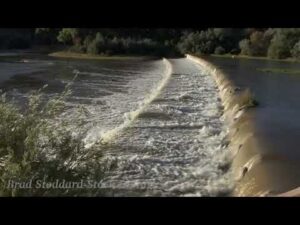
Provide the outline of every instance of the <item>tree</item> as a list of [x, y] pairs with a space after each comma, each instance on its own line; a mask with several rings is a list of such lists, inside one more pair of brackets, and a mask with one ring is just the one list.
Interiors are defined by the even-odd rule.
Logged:
[[233, 28], [214, 28], [213, 30], [217, 39], [218, 44], [226, 51], [224, 52], [229, 52], [239, 47], [239, 41], [245, 37], [244, 31], [243, 29]]
[[91, 54], [99, 54], [104, 52], [105, 48], [106, 41], [105, 40], [101, 33], [98, 32], [96, 35], [95, 39], [89, 44], [87, 48], [87, 52]]
[[76, 44], [77, 39], [79, 35], [79, 32], [77, 28], [63, 28], [59, 33], [57, 39], [60, 42], [64, 43], [65, 45]]
[[244, 55], [251, 55], [250, 45], [250, 41], [248, 39], [244, 39], [239, 42], [239, 46], [241, 50], [241, 54]]
[[245, 55], [256, 56], [266, 56], [267, 54], [268, 48], [270, 44], [270, 41], [272, 37], [272, 33], [269, 29], [265, 32], [256, 30], [257, 31], [254, 31], [250, 34], [249, 39], [242, 39], [244, 40], [240, 41], [239, 46], [241, 50], [241, 54]]
[[300, 59], [300, 39], [294, 46], [291, 51], [291, 55], [295, 58]]
[[44, 44], [49, 45], [53, 44], [57, 42], [57, 37], [59, 30], [60, 29], [50, 28], [36, 28], [35, 31], [35, 42], [38, 44]]
[[298, 28], [277, 28], [279, 29], [275, 29], [274, 35], [271, 41], [270, 48], [269, 46], [268, 52], [268, 56], [271, 58], [275, 58], [279, 59], [286, 58], [291, 56], [291, 50], [300, 39], [300, 29]]
[[218, 46], [218, 48], [217, 46], [214, 52], [216, 54], [225, 54], [225, 50], [222, 46]]
[[184, 54], [186, 53], [203, 54], [209, 54], [213, 53], [218, 43], [217, 40], [216, 36], [213, 30], [211, 29], [207, 29], [209, 30], [198, 32], [194, 32], [184, 35], [183, 36], [180, 43], [178, 45], [179, 50]]

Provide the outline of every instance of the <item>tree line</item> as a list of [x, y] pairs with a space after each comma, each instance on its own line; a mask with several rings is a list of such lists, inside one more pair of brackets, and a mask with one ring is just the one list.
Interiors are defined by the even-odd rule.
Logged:
[[34, 29], [0, 29], [0, 49], [28, 48], [34, 45], [61, 45], [71, 51], [82, 53], [112, 55], [146, 55], [169, 56], [175, 56], [188, 53], [193, 54], [238, 54], [252, 56], [262, 56], [277, 59], [293, 58], [300, 59], [300, 28], [217, 28], [195, 29], [137, 29], [116, 28], [112, 29], [106, 28], [36, 28]]

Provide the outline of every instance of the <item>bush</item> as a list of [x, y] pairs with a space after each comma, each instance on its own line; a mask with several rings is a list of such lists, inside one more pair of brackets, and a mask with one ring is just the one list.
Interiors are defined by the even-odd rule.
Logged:
[[235, 54], [235, 55], [240, 53], [239, 49], [235, 49], [235, 48], [231, 50], [230, 53], [231, 54]]
[[35, 31], [35, 43], [39, 44], [43, 44], [47, 45], [56, 44], [57, 42], [58, 29], [52, 28], [36, 28]]
[[278, 28], [280, 29], [276, 29], [269, 48], [268, 51], [268, 56], [271, 58], [281, 59], [286, 58], [291, 56], [291, 51], [300, 38], [300, 29], [298, 28]]
[[[43, 104], [42, 99], [41, 89], [30, 96], [27, 109], [24, 113], [20, 113], [18, 109], [12, 104], [8, 103], [3, 93], [0, 103], [0, 196], [37, 196], [78, 195], [83, 194], [88, 195], [90, 191], [82, 189], [35, 189], [34, 187], [30, 189], [23, 189], [7, 188], [8, 182], [12, 180], [22, 182], [34, 181], [46, 179], [53, 182], [57, 179], [64, 179], [68, 181], [78, 181], [81, 179], [101, 179], [102, 173], [102, 168], [99, 162], [98, 156], [92, 153], [91, 149], [86, 152], [82, 138], [83, 133], [74, 136], [68, 126], [67, 122], [59, 122], [56, 118], [59, 113], [65, 108], [64, 100], [70, 93], [69, 85], [62, 94], [55, 97]], [[81, 121], [77, 119], [78, 123], [76, 126], [81, 126]]]
[[77, 53], [85, 53], [86, 51], [86, 49], [84, 45], [74, 45], [70, 47], [69, 50], [69, 51]]
[[270, 43], [270, 41], [267, 36], [264, 35], [264, 32], [256, 31], [255, 32], [251, 34], [250, 38], [251, 48], [251, 55], [256, 56], [265, 56], [267, 55], [267, 51]]
[[294, 58], [299, 59], [300, 59], [300, 41], [298, 42], [294, 45], [294, 46], [291, 51], [291, 54]]
[[92, 42], [93, 40], [93, 36], [91, 35], [87, 35], [84, 40], [83, 45], [86, 52], [87, 52], [87, 50], [89, 46]]
[[217, 54], [221, 54], [219, 55], [225, 54], [225, 49], [223, 47], [219, 46], [215, 49], [214, 53]]
[[251, 33], [249, 39], [244, 39], [238, 43], [241, 50], [241, 54], [245, 55], [256, 56], [266, 56], [270, 43], [270, 41], [272, 37], [272, 33], [268, 30], [265, 32], [259, 31], [255, 31]]
[[59, 33], [57, 37], [57, 39], [58, 41], [63, 43], [67, 45], [73, 44], [74, 43], [76, 38], [77, 38], [79, 34], [79, 30], [76, 28], [63, 28]]
[[251, 55], [250, 45], [250, 41], [248, 39], [244, 39], [239, 42], [239, 46], [241, 50], [241, 54], [244, 55]]
[[92, 54], [99, 54], [104, 52], [105, 49], [106, 51], [106, 42], [104, 38], [101, 33], [98, 32], [96, 35], [95, 39], [88, 45], [87, 49], [87, 53]]
[[268, 57], [276, 59], [281, 59], [286, 58], [290, 56], [290, 48], [288, 47], [286, 37], [281, 35], [277, 35], [272, 39], [271, 44], [268, 50]]

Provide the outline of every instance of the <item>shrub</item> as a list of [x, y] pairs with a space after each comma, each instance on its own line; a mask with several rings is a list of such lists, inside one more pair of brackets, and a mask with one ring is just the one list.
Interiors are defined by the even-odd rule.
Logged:
[[252, 33], [250, 35], [249, 39], [244, 39], [238, 43], [241, 50], [241, 54], [245, 55], [256, 56], [266, 56], [272, 35], [268, 30], [265, 32], [259, 31], [255, 31]]
[[294, 45], [294, 46], [291, 51], [291, 55], [295, 58], [300, 59], [300, 41], [298, 42]]
[[244, 55], [251, 55], [250, 45], [250, 41], [248, 39], [244, 39], [239, 42], [239, 46], [241, 50], [241, 54]]
[[106, 42], [104, 38], [101, 33], [98, 32], [96, 35], [95, 39], [88, 45], [87, 49], [87, 53], [92, 54], [99, 54], [104, 52], [105, 49], [106, 51]]
[[74, 45], [70, 47], [69, 50], [70, 51], [78, 53], [85, 53], [86, 51], [86, 49], [84, 45]]
[[63, 43], [66, 44], [70, 44], [74, 43], [75, 40], [78, 36], [79, 30], [76, 28], [63, 28], [59, 33], [57, 37], [57, 39], [58, 41]]
[[214, 52], [216, 54], [225, 54], [225, 50], [222, 46], [218, 46], [218, 48], [217, 46]]
[[266, 56], [267, 52], [270, 42], [267, 35], [266, 37], [264, 34], [264, 32], [256, 31], [255, 32], [251, 34], [250, 38], [251, 48], [251, 55], [256, 56]]
[[290, 56], [290, 49], [287, 44], [287, 40], [285, 36], [281, 35], [277, 35], [272, 39], [271, 44], [268, 50], [268, 56], [271, 58], [279, 59], [286, 58]]
[[49, 45], [57, 43], [57, 41], [58, 29], [52, 28], [36, 28], [35, 31], [35, 43], [40, 44], [42, 44]]
[[[46, 102], [42, 102], [42, 89], [32, 94], [29, 98], [28, 106], [26, 111], [22, 113], [11, 103], [8, 102], [3, 93], [0, 103], [0, 196], [37, 196], [78, 195], [83, 194], [88, 195], [90, 191], [82, 189], [38, 189], [34, 188], [28, 189], [7, 188], [8, 182], [12, 180], [21, 182], [42, 180], [53, 181], [57, 179], [64, 179], [68, 181], [78, 181], [81, 179], [100, 179], [102, 175], [102, 168], [99, 162], [99, 155], [93, 154], [93, 148], [86, 152], [82, 138], [83, 134], [73, 135], [69, 127], [68, 122], [60, 121], [56, 118], [65, 107], [64, 100], [70, 93], [69, 84], [62, 94], [52, 98]], [[77, 120], [79, 122], [71, 125], [79, 127], [83, 121]]]
[[300, 29], [298, 28], [279, 28], [274, 31], [275, 32], [273, 38], [272, 38], [270, 46], [268, 50], [268, 55], [270, 58], [274, 58], [279, 59], [286, 58], [291, 56], [291, 51], [292, 49], [299, 40], [300, 38]]

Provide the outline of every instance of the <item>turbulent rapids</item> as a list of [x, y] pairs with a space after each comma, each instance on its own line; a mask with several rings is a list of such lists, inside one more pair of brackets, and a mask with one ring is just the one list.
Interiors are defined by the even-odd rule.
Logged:
[[[2, 56], [0, 60], [0, 90], [2, 102], [1, 136], [6, 149], [17, 148], [13, 139], [26, 144], [28, 135], [43, 123], [49, 132], [41, 131], [29, 147], [22, 145], [28, 152], [37, 145], [37, 149], [28, 162], [37, 165], [35, 159], [39, 159], [41, 163], [37, 170], [31, 171], [42, 176], [52, 174], [50, 178], [72, 180], [92, 180], [97, 182], [97, 188], [80, 190], [74, 189], [67, 193], [62, 190], [46, 193], [50, 195], [91, 196], [275, 196], [299, 187], [299, 163], [300, 155], [297, 150], [299, 145], [298, 133], [299, 129], [299, 76], [278, 73], [268, 74], [256, 69], [273, 67], [292, 68], [299, 70], [299, 65], [267, 61], [228, 59], [213, 57], [198, 58], [190, 55], [177, 59], [161, 59], [145, 57], [109, 58], [100, 60], [60, 58], [31, 53]], [[46, 114], [36, 119], [36, 123], [31, 123], [33, 112], [28, 100], [33, 100], [32, 91], [41, 89], [40, 106], [67, 92], [66, 84], [71, 84], [71, 93], [65, 94], [63, 107], [51, 117]], [[0, 158], [0, 168], [3, 173], [15, 171], [3, 170], [16, 163], [5, 155]], [[35, 189], [27, 195], [40, 194]], [[28, 173], [24, 179], [32, 174]]]
[[222, 118], [222, 111], [217, 89], [212, 77], [199, 66], [186, 59], [171, 59], [172, 72], [168, 70], [163, 74], [159, 83], [160, 88], [154, 88], [154, 93], [149, 94], [154, 97], [145, 99], [141, 110], [137, 110], [133, 120], [129, 126], [119, 131], [104, 149], [104, 160], [115, 162], [115, 168], [105, 178], [102, 183], [104, 189], [108, 190], [108, 195], [121, 196], [200, 196], [211, 196], [228, 194], [231, 188], [231, 184], [226, 169], [227, 157], [229, 153], [224, 142], [227, 131]]
[[[185, 58], [180, 59], [148, 60], [109, 62], [70, 60], [51, 60], [25, 75], [19, 74], [2, 84], [9, 95], [21, 101], [33, 84], [40, 85], [49, 83], [48, 95], [59, 93], [64, 84], [77, 73], [77, 77], [72, 87], [73, 92], [67, 103], [68, 109], [61, 117], [66, 120], [74, 120], [78, 118], [77, 111], [79, 105], [85, 108], [85, 123], [80, 129], [84, 130], [86, 134], [84, 139], [86, 146], [86, 151], [95, 144], [103, 154], [102, 162], [112, 164], [111, 169], [104, 175], [99, 193], [106, 196], [222, 196], [230, 194], [234, 185], [231, 179], [229, 152], [226, 140], [228, 129], [223, 117], [223, 111], [217, 87], [213, 78], [202, 66]], [[21, 78], [23, 85], [18, 85]]]
[[152, 91], [151, 89], [151, 93], [138, 103], [137, 109], [124, 114], [125, 119], [124, 122], [114, 128], [110, 130], [99, 132], [97, 129], [95, 132], [94, 128], [90, 133], [85, 140], [87, 148], [92, 145], [96, 143], [100, 138], [100, 142], [106, 142], [131, 124], [142, 112], [147, 106], [150, 103], [157, 97], [162, 89], [168, 81], [170, 77], [171, 73], [171, 66], [169, 62], [165, 59], [164, 58], [164, 62], [166, 66], [166, 70], [164, 73], [164, 75], [157, 86]]

